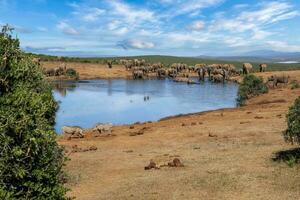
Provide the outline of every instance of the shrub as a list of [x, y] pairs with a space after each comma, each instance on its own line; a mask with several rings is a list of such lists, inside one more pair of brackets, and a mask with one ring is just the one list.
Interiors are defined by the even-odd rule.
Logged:
[[300, 88], [300, 85], [298, 81], [297, 80], [293, 80], [291, 83], [291, 87], [292, 91], [294, 89]]
[[79, 75], [77, 71], [76, 70], [72, 68], [68, 68], [66, 71], [66, 75], [72, 78], [79, 79]]
[[263, 93], [267, 93], [268, 92], [268, 88], [267, 87], [264, 83], [262, 79], [252, 74], [245, 76], [242, 83], [240, 84], [238, 92], [238, 96], [237, 101], [238, 101], [238, 105], [244, 105], [245, 101], [251, 97], [256, 96]]
[[0, 199], [57, 199], [59, 200], [66, 199], [65, 195], [67, 190], [64, 187], [61, 179], [64, 174], [62, 170], [65, 159], [63, 151], [58, 145], [56, 141], [56, 134], [54, 130], [55, 116], [57, 105], [53, 98], [50, 86], [43, 78], [43, 74], [39, 65], [34, 62], [31, 57], [21, 51], [19, 44], [19, 40], [12, 37], [11, 34], [12, 29], [5, 25], [0, 34], [0, 145]]
[[298, 97], [295, 101], [294, 105], [289, 108], [289, 111], [286, 118], [287, 118], [287, 128], [283, 133], [285, 141], [293, 144], [295, 143], [300, 144], [300, 97]]

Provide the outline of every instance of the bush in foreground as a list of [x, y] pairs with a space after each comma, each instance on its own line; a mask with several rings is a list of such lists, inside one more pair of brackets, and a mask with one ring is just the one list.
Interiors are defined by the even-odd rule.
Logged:
[[27, 55], [20, 50], [19, 41], [11, 36], [11, 30], [8, 26], [4, 26], [0, 35], [0, 145], [0, 199], [10, 200], [11, 199], [52, 199], [59, 200], [66, 199], [65, 195], [67, 190], [63, 187], [62, 178], [63, 173], [62, 169], [65, 159], [63, 151], [56, 142], [56, 134], [53, 127], [57, 105], [53, 98], [50, 87], [44, 79], [40, 67]]
[[287, 128], [283, 133], [285, 141], [288, 142], [292, 144], [297, 143], [299, 146], [300, 142], [300, 97], [298, 97], [295, 101], [294, 105], [289, 108], [289, 111], [287, 115]]
[[260, 94], [267, 93], [268, 91], [268, 89], [266, 85], [264, 84], [263, 79], [256, 76], [252, 74], [245, 76], [242, 83], [240, 84], [238, 92], [238, 96], [237, 101], [238, 101], [238, 105], [244, 105], [246, 100], [254, 96], [256, 96]]

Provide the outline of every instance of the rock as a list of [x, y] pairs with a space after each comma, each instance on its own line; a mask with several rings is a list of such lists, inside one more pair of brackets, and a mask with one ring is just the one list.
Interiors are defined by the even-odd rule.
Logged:
[[256, 116], [253, 118], [258, 119], [263, 119], [265, 117], [260, 116]]
[[150, 160], [150, 163], [146, 166], [143, 168], [146, 170], [155, 169], [159, 169], [159, 167], [157, 167], [156, 163], [152, 160]]
[[129, 129], [134, 129], [135, 127], [134, 126], [130, 126]]
[[192, 122], [191, 125], [192, 126], [194, 126], [198, 124], [196, 122]]
[[168, 163], [168, 166], [171, 167], [184, 167], [184, 166], [179, 159], [180, 158], [174, 158], [173, 161]]
[[217, 137], [217, 135], [211, 133], [210, 132], [208, 136], [211, 137]]
[[81, 148], [76, 145], [73, 145], [72, 148], [71, 152], [74, 153], [81, 152], [96, 151], [97, 149], [97, 147], [95, 146], [91, 146], [87, 148]]
[[89, 147], [89, 150], [92, 151], [96, 151], [97, 149], [97, 147], [96, 146], [93, 146]]

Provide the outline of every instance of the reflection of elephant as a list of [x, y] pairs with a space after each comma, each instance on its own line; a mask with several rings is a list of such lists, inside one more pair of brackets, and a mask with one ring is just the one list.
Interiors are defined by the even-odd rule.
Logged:
[[131, 73], [133, 74], [133, 79], [143, 79], [144, 77], [143, 76], [144, 74], [142, 70], [135, 70]]
[[273, 82], [273, 87], [277, 86], [279, 82], [280, 83], [287, 84], [289, 80], [289, 77], [284, 75], [281, 76], [273, 75], [272, 76], [268, 78], [268, 82]]
[[252, 71], [253, 67], [250, 63], [244, 63], [243, 66], [243, 74], [248, 74]]
[[55, 82], [53, 83], [53, 87], [61, 96], [65, 97], [67, 92], [66, 86], [65, 88], [64, 85], [60, 82]]
[[267, 64], [262, 64], [258, 65], [260, 66], [260, 72], [265, 72], [267, 67]]

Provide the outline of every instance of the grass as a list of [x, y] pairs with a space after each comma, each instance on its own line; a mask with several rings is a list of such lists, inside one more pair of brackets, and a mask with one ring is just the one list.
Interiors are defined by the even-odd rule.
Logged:
[[[144, 59], [148, 62], [153, 63], [160, 62], [164, 64], [166, 66], [168, 66], [173, 63], [178, 63], [180, 62], [185, 63], [188, 65], [194, 65], [198, 63], [212, 64], [215, 63], [230, 64], [234, 64], [238, 69], [242, 69], [243, 62], [233, 61], [226, 61], [209, 59], [205, 59], [193, 57], [181, 57], [171, 56], [151, 55], [147, 56], [125, 57], [104, 58], [94, 57], [85, 58], [81, 57], [62, 57], [52, 56], [40, 54], [30, 54], [34, 56], [41, 58], [42, 61], [57, 61], [70, 62], [93, 63], [99, 63], [104, 64], [107, 60], [120, 59], [133, 59], [135, 58], [140, 59]], [[300, 63], [296, 64], [286, 64], [272, 63], [268, 63], [268, 66], [267, 71], [277, 71], [296, 70], [300, 70]], [[259, 71], [259, 63], [252, 62], [255, 71]]]

